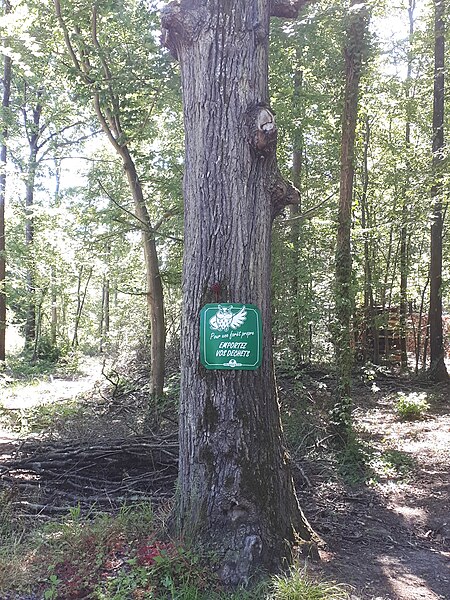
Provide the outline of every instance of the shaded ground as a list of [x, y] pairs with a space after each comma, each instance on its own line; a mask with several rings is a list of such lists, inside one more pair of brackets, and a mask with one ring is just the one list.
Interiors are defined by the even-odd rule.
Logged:
[[[354, 598], [360, 600], [450, 600], [450, 385], [424, 389], [432, 406], [424, 421], [400, 422], [394, 411], [395, 394], [399, 391], [422, 391], [419, 384], [387, 377], [378, 382], [355, 386], [356, 420], [359, 438], [365, 440], [339, 458], [330, 450], [324, 415], [330, 392], [329, 380], [320, 373], [311, 373], [305, 378], [284, 386], [282, 394], [287, 432], [297, 469], [295, 475], [301, 503], [310, 521], [325, 543], [320, 564], [310, 566], [322, 576], [352, 586]], [[166, 431], [161, 438], [164, 411], [159, 412], [155, 430], [142, 434], [142, 397], [146, 395], [146, 384], [141, 375], [128, 378], [112, 377], [107, 390], [100, 382], [101, 363], [92, 363], [81, 373], [70, 378], [50, 378], [33, 386], [4, 381], [0, 394], [7, 415], [17, 412], [21, 416], [4, 423], [0, 438], [0, 484], [4, 490], [13, 490], [15, 509], [47, 519], [78, 503], [88, 506], [94, 502], [103, 509], [128, 499], [172, 495], [176, 473], [176, 439]], [[46, 402], [55, 408], [49, 421], [56, 427], [49, 432], [37, 432], [33, 427], [46, 425]], [[81, 392], [84, 398], [80, 408], [73, 404], [75, 395]], [[30, 421], [28, 417], [37, 405], [41, 412]], [[147, 449], [145, 456], [138, 449], [143, 443]]]
[[[381, 390], [375, 393], [360, 385], [355, 391], [355, 399], [358, 405], [355, 415], [360, 436], [369, 444], [365, 449], [371, 470], [366, 474], [367, 482], [350, 486], [331, 478], [326, 480], [318, 464], [306, 463], [303, 469], [312, 487], [303, 485], [301, 500], [313, 525], [326, 542], [326, 547], [322, 554], [323, 562], [319, 569], [327, 577], [354, 586], [356, 596], [365, 600], [450, 600], [450, 417], [449, 413], [450, 387], [444, 386], [433, 390], [438, 392], [429, 415], [424, 421], [400, 422], [393, 409], [392, 387], [401, 388], [397, 382], [390, 381], [381, 386]], [[351, 474], [352, 462], [346, 465], [348, 479]], [[358, 464], [353, 465], [357, 479]]]

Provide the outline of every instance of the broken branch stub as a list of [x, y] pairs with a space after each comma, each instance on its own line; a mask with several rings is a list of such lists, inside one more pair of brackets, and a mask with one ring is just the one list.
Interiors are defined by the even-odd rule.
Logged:
[[284, 179], [280, 171], [278, 170], [276, 178], [271, 189], [272, 209], [272, 217], [273, 219], [282, 213], [282, 212], [287, 205], [294, 205], [299, 204], [300, 198], [299, 191], [288, 180]]
[[301, 8], [314, 0], [272, 0], [271, 9], [270, 15], [274, 17], [287, 18], [297, 18]]
[[181, 44], [192, 43], [200, 33], [205, 21], [205, 9], [199, 8], [193, 9], [184, 7], [183, 2], [175, 1], [170, 3], [161, 10], [161, 44], [168, 49], [174, 58], [178, 60], [179, 54], [179, 48]]

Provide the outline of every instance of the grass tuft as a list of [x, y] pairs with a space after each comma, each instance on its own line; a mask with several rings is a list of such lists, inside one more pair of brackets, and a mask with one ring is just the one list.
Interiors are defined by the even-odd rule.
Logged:
[[301, 569], [297, 567], [293, 567], [288, 575], [274, 577], [272, 581], [271, 592], [267, 600], [345, 600], [349, 598], [348, 594], [342, 586], [332, 583], [315, 581], [306, 574], [305, 569]]

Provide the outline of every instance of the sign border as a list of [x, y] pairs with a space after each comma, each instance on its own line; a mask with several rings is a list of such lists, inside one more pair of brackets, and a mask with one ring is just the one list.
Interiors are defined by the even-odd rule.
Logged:
[[[262, 323], [260, 310], [256, 305], [243, 303], [222, 302], [220, 303], [211, 303], [203, 306], [200, 312], [200, 362], [207, 370], [227, 370], [231, 371], [242, 370], [255, 370], [261, 366], [262, 360]], [[238, 305], [240, 307], [245, 306], [247, 311], [252, 311], [256, 314], [257, 348], [257, 358], [255, 363], [235, 367], [231, 366], [226, 366], [222, 363], [208, 363], [206, 355], [206, 332], [207, 314], [208, 310], [216, 310], [219, 304], [226, 306], [234, 306]], [[205, 324], [202, 337], [202, 320]]]

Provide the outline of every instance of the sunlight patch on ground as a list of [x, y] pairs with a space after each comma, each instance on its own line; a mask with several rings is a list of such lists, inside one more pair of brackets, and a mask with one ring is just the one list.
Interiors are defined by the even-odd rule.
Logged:
[[408, 436], [406, 443], [404, 443], [404, 449], [410, 452], [417, 453], [427, 447], [442, 455], [450, 455], [450, 416], [441, 416], [436, 419], [439, 423], [439, 427], [434, 423], [426, 422], [417, 423], [413, 433]]
[[411, 573], [406, 565], [399, 559], [385, 555], [377, 557], [377, 561], [379, 564], [382, 572], [387, 579], [395, 595], [401, 598], [408, 598], [408, 600], [444, 600], [442, 596], [436, 594], [430, 588], [431, 582], [429, 583], [419, 575]]
[[408, 524], [413, 525], [420, 521], [424, 522], [427, 518], [427, 512], [422, 508], [417, 508], [404, 505], [396, 505], [392, 507], [393, 511], [401, 516]]
[[27, 381], [23, 380], [9, 381], [0, 385], [0, 410], [11, 413], [11, 417], [18, 422], [20, 431], [14, 431], [0, 426], [0, 444], [19, 439], [26, 428], [28, 411], [37, 407], [52, 404], [61, 404], [73, 402], [77, 398], [93, 389], [102, 378], [101, 371], [101, 360], [97, 357], [85, 357], [79, 367], [79, 373], [70, 377], [61, 377], [45, 376]]
[[18, 381], [0, 387], [0, 405], [7, 409], [16, 410], [20, 410], [27, 409], [42, 404], [57, 402], [69, 401], [75, 399], [78, 395], [86, 392], [93, 388], [97, 381], [101, 380], [101, 365], [98, 359], [86, 359], [80, 368], [80, 374], [75, 375], [71, 378], [60, 378], [51, 376], [47, 376], [43, 379], [36, 378], [32, 381], [22, 382]]
[[54, 380], [40, 381], [29, 384], [16, 384], [13, 386], [8, 386], [0, 391], [0, 403], [7, 409], [25, 409], [42, 404], [72, 400], [79, 394], [87, 391], [92, 388], [93, 383], [90, 378], [72, 381], [68, 380], [55, 378]]

